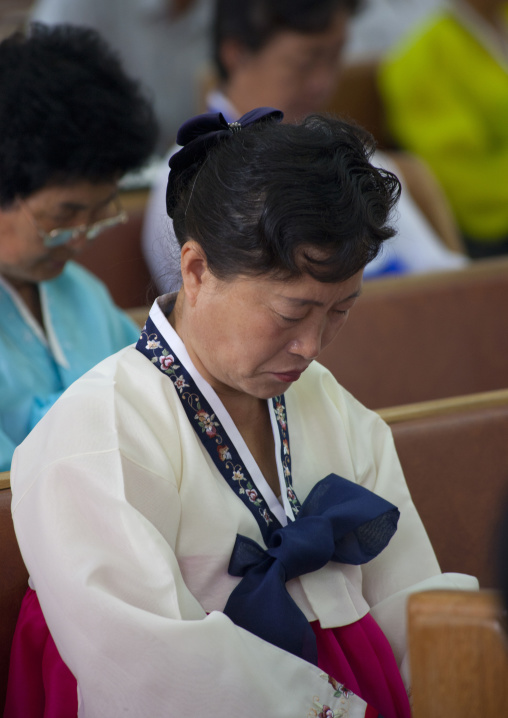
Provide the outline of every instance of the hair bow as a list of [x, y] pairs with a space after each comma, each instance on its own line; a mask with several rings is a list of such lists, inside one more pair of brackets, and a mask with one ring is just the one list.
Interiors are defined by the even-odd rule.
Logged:
[[234, 122], [228, 123], [222, 113], [208, 113], [195, 116], [184, 123], [179, 129], [176, 141], [183, 148], [172, 155], [169, 161], [170, 170], [166, 198], [167, 212], [171, 217], [175, 206], [177, 194], [175, 190], [177, 180], [182, 173], [188, 170], [192, 170], [192, 174], [202, 162], [209, 150], [221, 140], [250, 125], [255, 124], [261, 121], [272, 120], [279, 122], [283, 119], [283, 112], [270, 107], [262, 107], [251, 110]]

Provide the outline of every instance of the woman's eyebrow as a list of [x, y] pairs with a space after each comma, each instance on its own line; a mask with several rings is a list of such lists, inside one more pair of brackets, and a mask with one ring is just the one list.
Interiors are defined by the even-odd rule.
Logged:
[[[73, 211], [77, 211], [86, 210], [91, 208], [90, 204], [72, 201], [71, 200], [65, 201], [65, 200], [58, 204], [61, 210]], [[101, 207], [106, 206], [115, 199], [118, 194], [117, 189], [106, 198], [100, 202], [92, 206], [95, 207]]]
[[[294, 304], [297, 304], [301, 306], [305, 306], [308, 305], [320, 307], [324, 306], [324, 303], [319, 301], [305, 298], [292, 297], [288, 297], [284, 295], [276, 295], [281, 298]], [[350, 295], [338, 301], [337, 303], [340, 304], [344, 303], [352, 299], [358, 298], [361, 294], [361, 290], [358, 290]]]

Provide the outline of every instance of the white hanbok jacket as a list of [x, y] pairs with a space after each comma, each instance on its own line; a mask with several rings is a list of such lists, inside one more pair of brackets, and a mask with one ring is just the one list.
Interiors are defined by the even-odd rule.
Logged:
[[[257, 521], [217, 470], [185, 414], [175, 384], [132, 346], [100, 363], [70, 387], [15, 453], [12, 471], [13, 515], [18, 540], [46, 619], [60, 653], [78, 680], [80, 716], [153, 718], [191, 715], [219, 718], [302, 717], [317, 715], [325, 704], [338, 716], [364, 716], [365, 703], [356, 697], [337, 696], [320, 669], [236, 626], [221, 610], [239, 579], [228, 575], [228, 565], [237, 533], [264, 545]], [[389, 429], [378, 415], [363, 407], [337, 383], [328, 371], [315, 362], [285, 394], [295, 491], [302, 502], [317, 481], [334, 472], [383, 496], [401, 510], [398, 530], [386, 549], [363, 567], [331, 564], [287, 583], [289, 592], [310, 621], [317, 619], [324, 628], [348, 624], [371, 612], [390, 642], [406, 680], [404, 661], [406, 650], [405, 603], [409, 592], [431, 587], [476, 587], [475, 579], [455, 574], [441, 575], [437, 561], [408, 492]], [[196, 373], [182, 343], [155, 302], [151, 318], [208, 399], [271, 508], [285, 516], [282, 507], [264, 479], [239, 434], [211, 387]]]

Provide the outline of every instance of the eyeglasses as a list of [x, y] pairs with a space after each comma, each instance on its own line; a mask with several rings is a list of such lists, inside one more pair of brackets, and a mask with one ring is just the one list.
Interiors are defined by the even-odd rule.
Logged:
[[94, 240], [96, 237], [107, 229], [122, 223], [126, 223], [128, 219], [127, 213], [120, 205], [119, 201], [115, 199], [115, 208], [117, 213], [113, 217], [106, 218], [90, 224], [83, 224], [67, 228], [59, 228], [46, 232], [39, 227], [27, 205], [23, 202], [21, 205], [29, 215], [32, 222], [39, 236], [46, 247], [53, 247], [60, 246], [74, 240], [83, 235], [90, 241]]

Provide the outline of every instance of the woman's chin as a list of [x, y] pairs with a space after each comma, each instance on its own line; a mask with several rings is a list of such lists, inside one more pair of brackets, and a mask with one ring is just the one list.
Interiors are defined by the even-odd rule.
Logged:
[[63, 271], [68, 260], [52, 260], [47, 263], [43, 269], [38, 273], [39, 275], [37, 279], [35, 279], [36, 282], [47, 281], [54, 279], [60, 275]]

